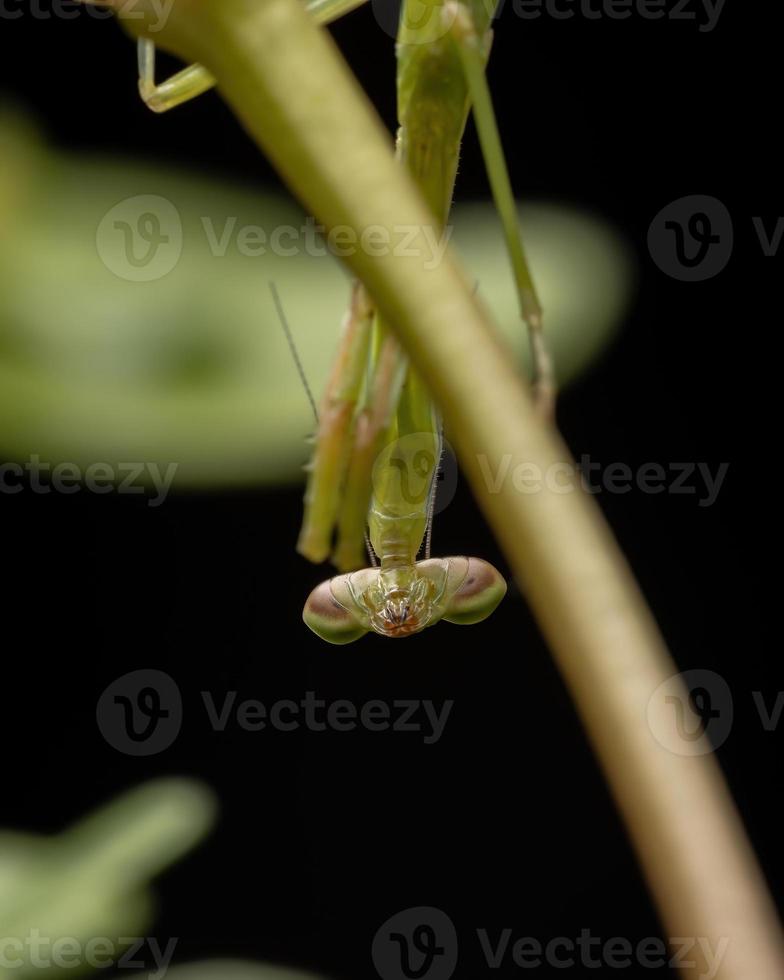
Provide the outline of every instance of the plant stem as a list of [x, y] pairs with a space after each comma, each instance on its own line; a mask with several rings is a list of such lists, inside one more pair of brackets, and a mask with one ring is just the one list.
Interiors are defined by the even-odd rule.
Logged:
[[[420, 235], [418, 255], [371, 255], [360, 249], [346, 261], [365, 285], [440, 404], [472, 487], [542, 627], [573, 696], [627, 824], [669, 936], [702, 938], [716, 951], [729, 941], [716, 976], [722, 980], [780, 980], [784, 973], [784, 947], [779, 926], [763, 880], [713, 756], [681, 756], [661, 747], [646, 721], [650, 696], [676, 670], [624, 559], [593, 500], [576, 485], [564, 493], [569, 452], [556, 432], [536, 417], [529, 392], [472, 292], [469, 280], [450, 256], [434, 268], [427, 268], [428, 245]], [[222, 94], [295, 193], [327, 228], [346, 225], [360, 234], [368, 226], [432, 228], [434, 223], [403, 169], [395, 164], [390, 140], [327, 34], [312, 24], [298, 0], [179, 0], [155, 41], [187, 59], [202, 62], [217, 79]], [[557, 473], [562, 486], [523, 496], [513, 484], [516, 465], [537, 465], [542, 473]], [[684, 977], [707, 976], [710, 965], [702, 949], [693, 949]], [[496, 493], [488, 486], [487, 473], [504, 474]], [[687, 699], [685, 689], [668, 691]]]

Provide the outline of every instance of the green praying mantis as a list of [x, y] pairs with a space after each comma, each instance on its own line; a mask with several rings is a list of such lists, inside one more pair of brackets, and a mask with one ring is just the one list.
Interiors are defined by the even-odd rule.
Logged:
[[[507, 590], [501, 573], [483, 559], [464, 557], [432, 558], [430, 552], [436, 485], [443, 444], [441, 418], [437, 407], [361, 283], [354, 284], [334, 365], [319, 409], [315, 450], [309, 466], [303, 522], [297, 548], [302, 555], [317, 564], [331, 557], [340, 574], [320, 584], [309, 596], [302, 615], [306, 624], [323, 639], [336, 645], [351, 642], [371, 631], [390, 638], [412, 635], [442, 619], [459, 625], [480, 622], [494, 611]], [[447, 224], [456, 176], [461, 142], [469, 110], [473, 106], [478, 131], [519, 294], [521, 313], [529, 329], [537, 404], [544, 415], [552, 412], [555, 391], [552, 367], [543, 337], [541, 310], [520, 239], [516, 209], [485, 74], [497, 0], [461, 0], [457, 2], [403, 0], [398, 37], [398, 119], [397, 158], [414, 179], [440, 232]], [[194, 63], [160, 85], [155, 82], [155, 45], [144, 37], [139, 40], [139, 92], [151, 110], [162, 113], [211, 89], [217, 82], [203, 66]], [[319, 24], [328, 24], [359, 6], [366, 0], [310, 0], [305, 9]]]

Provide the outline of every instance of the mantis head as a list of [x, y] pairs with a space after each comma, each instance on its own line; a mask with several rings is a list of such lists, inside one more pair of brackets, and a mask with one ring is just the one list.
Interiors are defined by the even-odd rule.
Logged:
[[361, 597], [362, 603], [368, 611], [371, 628], [378, 634], [393, 637], [405, 636], [419, 631], [429, 624], [433, 611], [434, 588], [431, 580], [419, 574], [416, 566], [386, 571], [382, 569]]
[[493, 612], [507, 591], [505, 580], [492, 565], [478, 558], [454, 557], [421, 561], [414, 565], [388, 570], [369, 568], [336, 577], [322, 583], [313, 590], [305, 605], [303, 619], [310, 629], [326, 641], [335, 644], [350, 643], [371, 631], [386, 637], [403, 637], [418, 632], [442, 619], [459, 624], [469, 624], [481, 621]]

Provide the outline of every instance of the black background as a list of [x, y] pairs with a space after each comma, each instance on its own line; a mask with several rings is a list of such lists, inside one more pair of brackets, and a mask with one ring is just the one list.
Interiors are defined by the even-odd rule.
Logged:
[[[517, 935], [645, 939], [662, 931], [620, 824], [569, 701], [525, 604], [516, 590], [486, 625], [467, 630], [445, 625], [399, 645], [372, 638], [345, 650], [323, 645], [300, 624], [301, 602], [322, 574], [294, 555], [301, 490], [177, 496], [155, 511], [133, 497], [3, 496], [2, 826], [53, 832], [123, 789], [159, 774], [191, 774], [214, 786], [221, 800], [222, 820], [207, 844], [161, 879], [157, 937], [179, 936], [178, 961], [221, 954], [288, 961], [346, 978], [372, 976], [370, 940], [385, 918], [408, 906], [434, 905], [450, 913], [464, 942], [459, 977], [485, 976], [473, 930], [511, 927]], [[751, 696], [762, 690], [770, 706], [781, 684], [779, 631], [771, 628], [778, 597], [778, 357], [781, 257], [764, 257], [751, 220], [762, 215], [770, 228], [781, 212], [779, 27], [773, 9], [730, 0], [711, 34], [689, 21], [519, 20], [509, 7], [501, 17], [490, 73], [516, 191], [530, 199], [554, 197], [593, 209], [616, 224], [639, 251], [641, 286], [621, 336], [603, 360], [561, 397], [560, 425], [573, 451], [604, 463], [730, 462], [729, 474], [715, 507], [699, 508], [695, 496], [632, 494], [599, 498], [646, 592], [681, 669], [708, 667], [725, 676], [735, 697], [735, 725], [719, 756], [778, 901], [784, 884], [777, 853], [781, 732], [765, 732]], [[0, 87], [39, 115], [57, 146], [82, 151], [113, 149], [263, 184], [276, 178], [214, 93], [159, 120], [135, 96], [133, 46], [112, 22], [25, 18], [0, 22]], [[212, 732], [200, 707], [200, 690], [272, 702], [314, 690], [325, 699], [454, 698], [455, 707], [441, 742], [427, 747], [417, 734]], [[185, 703], [184, 732], [168, 751], [148, 759], [125, 758], [103, 741], [95, 725], [95, 701], [113, 678], [142, 666], [165, 669], [181, 687]], [[735, 219], [736, 252], [723, 274], [703, 284], [679, 283], [660, 272], [645, 252], [647, 225], [664, 204], [687, 194], [715, 194]], [[336, 26], [334, 35], [391, 128], [394, 118], [394, 46], [366, 8]], [[435, 531], [451, 553], [481, 554], [505, 567], [463, 484]], [[458, 185], [461, 199], [488, 193], [472, 129]]]

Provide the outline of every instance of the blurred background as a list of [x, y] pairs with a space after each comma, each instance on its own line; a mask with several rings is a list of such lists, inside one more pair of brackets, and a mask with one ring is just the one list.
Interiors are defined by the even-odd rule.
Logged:
[[[130, 464], [178, 465], [171, 490], [157, 505], [154, 485], [140, 493], [44, 492], [27, 473], [0, 494], [3, 540], [3, 785], [0, 827], [51, 835], [150, 778], [190, 776], [213, 788], [219, 813], [188, 832], [202, 845], [158, 881], [145, 935], [177, 940], [175, 963], [222, 957], [283, 963], [337, 978], [372, 977], [371, 942], [381, 923], [403, 908], [434, 905], [449, 914], [461, 940], [457, 977], [484, 975], [478, 928], [536, 937], [655, 937], [661, 928], [577, 719], [527, 607], [515, 588], [487, 624], [467, 630], [445, 625], [397, 645], [372, 637], [344, 650], [325, 646], [300, 623], [303, 599], [326, 574], [294, 554], [311, 417], [268, 293], [274, 279], [314, 389], [321, 388], [347, 294], [347, 279], [330, 258], [240, 255], [234, 240], [221, 260], [210, 254], [205, 227], [300, 225], [303, 215], [214, 92], [161, 118], [148, 112], [136, 96], [134, 46], [114, 22], [83, 15], [58, 16], [45, 4], [0, 9], [0, 463]], [[558, 420], [573, 453], [601, 466], [699, 463], [727, 475], [710, 507], [696, 470], [691, 493], [602, 492], [598, 498], [633, 565], [682, 670], [712, 670], [727, 682], [735, 715], [718, 755], [777, 898], [784, 885], [779, 861], [781, 731], [759, 706], [772, 713], [782, 685], [771, 569], [778, 558], [775, 404], [779, 383], [775, 344], [782, 256], [766, 255], [754, 218], [772, 235], [781, 210], [780, 170], [772, 139], [779, 103], [775, 29], [748, 5], [727, 4], [712, 31], [695, 2], [696, 21], [590, 18], [521, 20], [509, 3], [500, 18], [489, 73], [516, 193], [520, 198], [564, 382]], [[202, 698], [300, 702], [309, 690], [326, 701], [454, 701], [442, 738], [424, 745], [422, 732], [245, 731], [233, 720], [216, 732]], [[679, 281], [648, 252], [648, 229], [663, 207], [691, 194], [722, 201], [734, 223], [733, 253], [720, 273], [702, 282]], [[472, 126], [468, 129], [457, 193], [456, 242], [502, 325], [523, 351], [506, 263]], [[181, 729], [172, 743], [152, 755], [131, 756], [95, 722], [101, 694], [120, 677], [142, 668], [167, 673], [181, 700]], [[170, 273], [144, 283], [119, 274], [101, 241], [102, 222], [133, 220], [118, 204], [149, 194], [171, 202], [182, 224], [182, 255]], [[370, 7], [335, 25], [334, 36], [390, 128], [394, 127], [394, 45]], [[505, 566], [461, 479], [436, 522], [435, 553], [476, 554]], [[754, 72], [738, 69], [738, 54], [753, 46]], [[511, 959], [496, 974], [517, 975]]]

